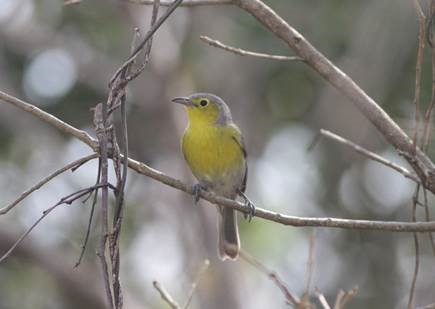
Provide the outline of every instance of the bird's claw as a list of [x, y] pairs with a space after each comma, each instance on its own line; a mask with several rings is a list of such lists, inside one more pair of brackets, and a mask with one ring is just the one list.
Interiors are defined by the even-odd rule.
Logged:
[[200, 193], [202, 190], [206, 190], [201, 184], [197, 183], [198, 184], [193, 185], [192, 189], [193, 193], [194, 200], [195, 204], [197, 204], [200, 198]]
[[243, 213], [245, 220], [248, 220], [248, 222], [251, 222], [253, 215], [254, 217], [256, 213], [256, 209], [255, 206], [250, 200], [243, 192], [239, 192], [240, 196], [244, 199], [245, 203], [245, 205], [248, 209], [248, 212]]
[[249, 201], [247, 201], [245, 205], [245, 206], [249, 208], [249, 210], [246, 214], [245, 212], [244, 215], [245, 220], [248, 220], [248, 222], [251, 222], [253, 216], [255, 216], [256, 210], [255, 205]]

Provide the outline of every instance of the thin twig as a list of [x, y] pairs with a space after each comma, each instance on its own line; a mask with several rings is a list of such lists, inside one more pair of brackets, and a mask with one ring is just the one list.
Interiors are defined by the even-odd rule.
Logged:
[[[424, 204], [425, 214], [425, 218], [427, 222], [431, 221], [430, 209], [428, 203], [427, 191], [423, 188]], [[433, 235], [433, 233], [429, 232], [428, 235], [432, 250], [433, 255], [435, 256], [435, 243]]]
[[200, 36], [200, 40], [210, 45], [211, 46], [219, 48], [233, 53], [242, 56], [250, 56], [258, 58], [265, 59], [281, 61], [304, 61], [304, 59], [300, 57], [294, 56], [289, 56], [275, 55], [263, 53], [254, 52], [245, 50], [227, 45], [224, 44], [217, 40], [212, 39], [206, 36]]
[[79, 140], [83, 142], [93, 149], [94, 151], [98, 151], [98, 145], [97, 141], [84, 131], [80, 130], [48, 113], [31, 104], [25, 102], [17, 98], [5, 93], [0, 90], [0, 100], [13, 105], [19, 108], [24, 111], [29, 113], [33, 115], [63, 132], [71, 135], [75, 137]]
[[195, 279], [192, 284], [187, 298], [185, 303], [182, 308], [185, 309], [187, 309], [188, 308], [190, 304], [195, 291], [203, 275], [208, 268], [210, 264], [210, 261], [207, 259], [205, 259], [202, 266], [201, 267], [197, 274]]
[[[98, 197], [98, 189], [96, 189], [93, 193], [94, 195], [92, 203], [86, 232], [84, 240], [81, 248], [81, 252], [77, 261], [74, 266], [74, 268], [77, 268], [80, 264], [85, 253], [91, 230], [94, 213]], [[101, 173], [101, 160], [99, 160], [96, 184], [100, 183]]]
[[432, 83], [431, 100], [428, 108], [425, 114], [425, 119], [423, 135], [423, 143], [422, 148], [425, 152], [429, 144], [430, 139], [433, 114], [433, 110], [435, 105], [435, 47], [434, 40], [433, 21], [435, 14], [435, 1], [432, 0], [430, 6], [430, 13], [428, 25], [428, 30], [426, 30], [428, 38], [428, 44], [431, 48]]
[[146, 34], [142, 42], [139, 44], [131, 55], [115, 73], [110, 82], [109, 85], [112, 85], [115, 80], [128, 65], [134, 61], [141, 51], [144, 46], [153, 35], [160, 27], [165, 21], [174, 11], [182, 2], [184, 0], [175, 0], [171, 5], [165, 12], [156, 22]]
[[39, 219], [19, 237], [15, 243], [11, 246], [9, 250], [0, 257], [0, 264], [9, 257], [14, 250], [30, 233], [46, 216], [59, 206], [65, 204], [71, 204], [76, 200], [87, 194], [91, 191], [96, 190], [94, 189], [98, 188], [102, 186], [101, 184], [88, 188], [79, 190], [60, 199], [58, 203], [43, 211], [43, 213]]
[[412, 180], [415, 182], [420, 183], [418, 176], [413, 173], [409, 171], [405, 168], [382, 157], [381, 156], [366, 149], [361, 146], [350, 141], [336, 134], [324, 129], [320, 129], [320, 134], [326, 137], [343, 144], [352, 148], [357, 152], [369, 158], [382, 164], [395, 170], [403, 175], [403, 176]]
[[358, 291], [358, 287], [356, 286], [351, 290], [346, 292], [342, 290], [339, 291], [336, 298], [335, 304], [333, 308], [336, 309], [342, 309], [345, 307], [346, 303], [350, 301], [351, 299], [355, 297]]
[[72, 169], [89, 161], [98, 157], [96, 153], [83, 157], [70, 163], [62, 168], [57, 170], [43, 179], [27, 190], [22, 193], [18, 198], [8, 205], [0, 209], [0, 215], [5, 214], [17, 205], [28, 196], [35, 191], [39, 189], [57, 176], [63, 173], [68, 170]]
[[[107, 301], [109, 308], [116, 309], [113, 293], [112, 277], [109, 272], [109, 268], [106, 257], [106, 251], [108, 234], [109, 230], [108, 224], [108, 189], [106, 185], [102, 190], [101, 205], [101, 231], [99, 249], [97, 254], [100, 260], [102, 268]], [[108, 154], [107, 117], [108, 109], [107, 104], [99, 103], [94, 110], [94, 121], [95, 129], [99, 143], [100, 153], [101, 182], [104, 184], [108, 184]]]
[[173, 309], [180, 309], [181, 307], [179, 305], [164, 288], [159, 282], [155, 281], [153, 281], [153, 285], [154, 287], [159, 293], [162, 299]]
[[275, 284], [280, 289], [284, 296], [287, 301], [294, 306], [299, 306], [300, 300], [290, 292], [289, 288], [287, 285], [280, 277], [275, 271], [271, 270], [258, 260], [242, 249], [240, 252], [240, 258], [248, 263], [264, 274], [268, 276]]
[[[419, 244], [418, 234], [414, 232], [413, 235], [415, 250], [415, 263], [413, 276], [410, 291], [407, 308], [411, 309], [413, 308], [414, 296], [417, 278], [418, 276], [420, 259]], [[412, 221], [416, 223], [416, 209], [417, 205], [416, 200], [418, 199], [418, 195], [420, 190], [420, 185], [417, 185], [416, 188], [413, 198], [412, 209]]]
[[64, 1], [63, 5], [66, 6], [70, 5], [77, 4], [81, 3], [82, 0], [64, 0]]
[[[134, 71], [127, 76], [126, 79], [127, 82], [131, 81], [141, 74], [146, 67], [150, 59], [150, 56], [153, 39], [152, 35], [146, 44], [145, 43], [144, 50], [144, 56], [142, 62], [139, 67], [139, 68]], [[156, 0], [153, 4], [153, 8], [152, 12], [150, 28], [154, 26], [157, 21], [158, 14], [160, 6], [160, 0]], [[133, 53], [134, 49], [132, 49]]]
[[313, 230], [310, 235], [309, 244], [309, 251], [307, 265], [306, 285], [305, 290], [305, 295], [309, 295], [311, 287], [313, 273], [314, 271], [314, 260], [315, 254], [314, 250], [315, 244], [315, 239], [316, 235], [315, 234], [315, 230]]
[[414, 145], [414, 153], [415, 153], [418, 142], [420, 126], [420, 94], [421, 74], [422, 70], [423, 56], [425, 44], [425, 31], [426, 27], [425, 22], [425, 17], [419, 2], [418, 0], [413, 0], [413, 4], [415, 8], [418, 18], [419, 29], [418, 34], [418, 44], [416, 65], [415, 88], [415, 93], [413, 102], [415, 106], [415, 129], [413, 141]]
[[326, 299], [324, 295], [323, 295], [317, 288], [315, 293], [319, 301], [322, 306], [323, 309], [331, 309], [331, 308]]
[[[186, 7], [201, 6], [222, 5], [227, 5], [232, 4], [235, 2], [232, 0], [184, 0], [182, 4], [179, 6]], [[127, 2], [135, 4], [146, 5], [152, 5], [156, 2], [153, 0], [119, 0], [122, 2]], [[161, 5], [166, 7], [174, 4], [174, 1], [163, 1], [162, 0]]]
[[266, 4], [260, 0], [238, 0], [234, 2], [240, 8], [254, 17], [278, 38], [286, 43], [290, 49], [294, 51], [296, 55], [304, 59], [306, 64], [308, 65], [340, 92], [351, 100], [359, 110], [376, 128], [381, 133], [388, 143], [397, 149], [399, 153], [403, 155], [421, 179], [425, 179], [425, 185], [431, 192], [435, 192], [435, 165], [430, 159], [419, 147], [415, 148], [412, 140], [384, 110], [365, 92], [359, 87], [357, 83], [336, 66], [310, 43], [303, 35], [290, 25]]

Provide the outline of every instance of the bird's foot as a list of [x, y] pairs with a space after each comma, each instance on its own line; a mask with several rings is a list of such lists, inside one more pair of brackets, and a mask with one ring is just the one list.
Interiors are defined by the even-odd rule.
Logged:
[[244, 218], [250, 222], [251, 222], [253, 216], [255, 216], [256, 210], [255, 206], [251, 201], [246, 195], [244, 192], [239, 191], [239, 195], [244, 199], [245, 205], [248, 209], [248, 210], [249, 211], [244, 213]]
[[197, 204], [200, 198], [200, 193], [202, 190], [206, 191], [207, 189], [202, 185], [198, 183], [194, 185], [193, 186], [192, 188], [194, 200], [195, 204]]

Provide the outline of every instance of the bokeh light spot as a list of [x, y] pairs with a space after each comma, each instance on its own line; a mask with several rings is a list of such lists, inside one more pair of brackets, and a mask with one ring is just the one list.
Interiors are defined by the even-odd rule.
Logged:
[[[369, 195], [378, 203], [373, 206], [373, 211], [382, 215], [386, 215], [393, 212], [404, 203], [410, 201], [414, 190], [414, 184], [399, 173], [390, 168], [373, 161], [368, 161], [364, 169], [364, 185]], [[406, 161], [401, 158], [396, 154], [389, 151], [382, 154], [381, 155], [391, 161], [407, 168], [408, 168]]]
[[62, 49], [49, 49], [35, 56], [31, 61], [24, 75], [24, 90], [29, 97], [33, 97], [53, 99], [64, 96], [75, 84], [77, 77], [77, 70], [75, 62], [69, 53]]

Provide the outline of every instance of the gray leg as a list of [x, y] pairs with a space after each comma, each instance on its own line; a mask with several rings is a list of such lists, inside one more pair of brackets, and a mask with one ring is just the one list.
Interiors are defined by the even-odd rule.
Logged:
[[249, 208], [249, 211], [246, 213], [244, 213], [244, 218], [248, 220], [248, 222], [251, 222], [253, 216], [255, 216], [255, 211], [256, 213], [255, 206], [246, 195], [244, 192], [240, 191], [238, 191], [238, 194], [244, 199], [245, 205], [245, 206]]
[[195, 204], [197, 204], [200, 198], [200, 194], [201, 190], [207, 191], [207, 188], [204, 186], [198, 183], [194, 185], [193, 186], [192, 188], [194, 199]]

